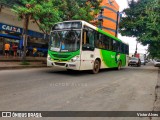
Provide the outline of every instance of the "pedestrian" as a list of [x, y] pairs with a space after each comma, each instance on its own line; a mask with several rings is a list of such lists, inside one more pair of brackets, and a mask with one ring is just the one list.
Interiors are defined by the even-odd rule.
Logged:
[[36, 57], [37, 52], [37, 48], [35, 47], [33, 47], [33, 56]]
[[14, 53], [14, 57], [18, 56], [17, 55], [17, 51], [18, 47], [16, 44], [13, 44], [12, 47], [12, 49]]
[[8, 57], [9, 55], [10, 45], [7, 41], [4, 48], [5, 48], [5, 57]]

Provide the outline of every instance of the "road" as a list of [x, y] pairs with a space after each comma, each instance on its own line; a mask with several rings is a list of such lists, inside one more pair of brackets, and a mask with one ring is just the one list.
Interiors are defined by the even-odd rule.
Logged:
[[[158, 68], [153, 67], [153, 65], [148, 65], [140, 67], [126, 67], [119, 71], [115, 70], [103, 70], [98, 74], [91, 74], [86, 72], [88, 71], [78, 72], [56, 71], [50, 68], [28, 69], [10, 70], [6, 70], [0, 71], [0, 111], [151, 111], [154, 109], [155, 95], [155, 86], [157, 85], [158, 75]], [[149, 118], [108, 118], [110, 120], [134, 120], [138, 119], [145, 120], [149, 120]], [[86, 118], [80, 118], [80, 120], [84, 119], [89, 120]], [[47, 118], [52, 120], [54, 118]], [[152, 118], [157, 120], [159, 118]], [[63, 118], [57, 118], [58, 120]], [[65, 118], [69, 120], [71, 118]], [[107, 118], [102, 118], [106, 120]], [[95, 118], [91, 118], [94, 120]]]

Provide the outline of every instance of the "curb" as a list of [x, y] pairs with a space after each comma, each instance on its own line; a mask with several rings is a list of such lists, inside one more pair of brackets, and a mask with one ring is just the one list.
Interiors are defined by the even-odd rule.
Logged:
[[[0, 60], [0, 62], [22, 62], [22, 60]], [[47, 62], [44, 60], [25, 60], [28, 62]]]
[[47, 66], [43, 65], [39, 66], [12, 66], [4, 67], [0, 67], [0, 70], [9, 70], [16, 69], [20, 69], [33, 68], [45, 68], [46, 67], [47, 69]]
[[[159, 66], [158, 72], [157, 85], [156, 83], [155, 90], [155, 100], [153, 106], [153, 111], [160, 111], [160, 68]], [[157, 118], [157, 120], [158, 120], [158, 119]]]

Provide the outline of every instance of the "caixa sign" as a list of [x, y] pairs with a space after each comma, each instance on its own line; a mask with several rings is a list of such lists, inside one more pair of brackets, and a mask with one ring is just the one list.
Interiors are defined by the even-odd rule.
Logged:
[[22, 33], [22, 29], [14, 26], [4, 24], [0, 24], [0, 29], [3, 30], [15, 32], [20, 33]]

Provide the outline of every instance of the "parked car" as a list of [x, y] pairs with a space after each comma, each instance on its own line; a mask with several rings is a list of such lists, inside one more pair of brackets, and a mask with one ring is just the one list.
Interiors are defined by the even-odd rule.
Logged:
[[141, 65], [141, 60], [139, 58], [135, 57], [131, 57], [131, 59], [129, 61], [128, 66], [135, 66], [140, 67]]
[[149, 60], [146, 59], [146, 61], [145, 59], [146, 63], [149, 63]]
[[160, 67], [160, 59], [156, 59], [155, 61], [154, 59], [154, 66], [156, 67]]
[[146, 61], [145, 60], [141, 60], [141, 65], [146, 65]]

